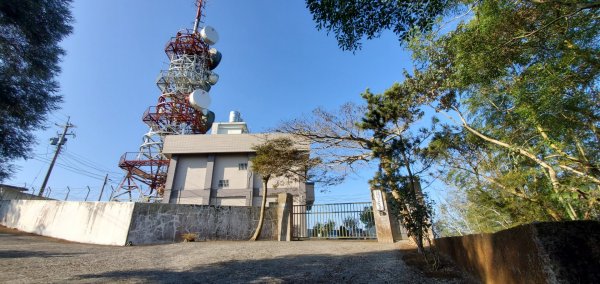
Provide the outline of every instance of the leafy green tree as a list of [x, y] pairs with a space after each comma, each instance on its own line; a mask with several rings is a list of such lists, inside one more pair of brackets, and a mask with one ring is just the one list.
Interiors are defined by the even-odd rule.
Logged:
[[[442, 129], [433, 139], [425, 153], [446, 167], [440, 169], [446, 181], [466, 190], [466, 203], [474, 209], [482, 208], [500, 213], [490, 215], [490, 222], [515, 224], [540, 220], [560, 220], [593, 219], [599, 217], [600, 185], [600, 111], [598, 98], [599, 18], [600, 3], [596, 1], [458, 1], [444, 3], [434, 15], [457, 20], [459, 24], [437, 23], [431, 16], [429, 29], [416, 26], [410, 33], [398, 35], [414, 53], [416, 69], [406, 74], [400, 88], [419, 105], [428, 106], [445, 116]], [[385, 29], [404, 22], [391, 16], [396, 13], [409, 17], [415, 15], [402, 6], [380, 10], [388, 16], [374, 15], [369, 9], [375, 4], [358, 7], [359, 0], [343, 4], [326, 1], [314, 1], [323, 5], [314, 15], [318, 27], [334, 32], [343, 49], [349, 49], [365, 35], [369, 38]], [[406, 104], [404, 97], [390, 97], [387, 105]], [[386, 154], [385, 147], [375, 145], [380, 153]], [[387, 177], [395, 170], [389, 167]], [[490, 223], [483, 227], [493, 228]]]
[[336, 225], [335, 221], [331, 220], [326, 221], [328, 222], [323, 223], [317, 222], [313, 227], [312, 231], [313, 236], [318, 237], [326, 237], [330, 236], [332, 232], [336, 229]]
[[391, 194], [398, 208], [398, 212], [406, 229], [417, 245], [419, 250], [427, 257], [424, 242], [430, 239], [429, 232], [431, 225], [432, 206], [421, 189], [420, 184], [423, 175], [432, 164], [432, 160], [426, 156], [422, 154], [422, 144], [427, 141], [438, 122], [433, 121], [430, 129], [423, 128], [415, 130], [415, 124], [423, 119], [424, 113], [421, 107], [420, 97], [411, 92], [405, 85], [395, 84], [390, 88], [381, 94], [372, 94], [368, 90], [362, 95], [368, 103], [367, 111], [359, 127], [373, 131], [373, 137], [370, 146], [374, 157], [379, 160], [379, 169], [375, 176], [370, 182], [372, 187]]
[[358, 229], [359, 222], [358, 219], [348, 216], [350, 217], [347, 217], [342, 220], [342, 224], [339, 228], [338, 232], [339, 236], [344, 237], [356, 236]]
[[[457, 188], [447, 190], [447, 197], [438, 207], [438, 213], [433, 225], [436, 236], [441, 237], [463, 235], [477, 233], [488, 233], [510, 228], [517, 224], [512, 218], [510, 210], [506, 210], [499, 202], [501, 200], [491, 196], [490, 198], [494, 200], [479, 200], [483, 197], [489, 197], [485, 194], [472, 194], [477, 192], [476, 190]], [[512, 205], [511, 203], [507, 202], [503, 205]], [[490, 203], [493, 201], [497, 203]], [[489, 192], [494, 193], [494, 191]]]
[[[441, 130], [429, 145], [430, 155], [437, 155], [440, 172], [443, 180], [457, 188], [457, 190], [448, 190], [449, 198], [444, 207], [439, 210], [440, 219], [455, 220], [461, 223], [466, 222], [466, 229], [459, 233], [492, 232], [536, 220], [546, 220], [559, 213], [545, 198], [548, 194], [548, 188], [544, 178], [537, 173], [524, 169], [525, 165], [521, 165], [519, 169], [508, 165], [514, 165], [514, 155], [501, 153], [480, 139], [466, 132], [449, 133]], [[534, 174], [534, 179], [527, 179]], [[461, 225], [453, 224], [455, 228]]]
[[328, 220], [328, 221], [324, 223], [322, 229], [324, 236], [331, 236], [334, 231], [335, 231], [336, 227], [336, 222], [332, 220]]
[[427, 30], [431, 29], [437, 17], [442, 15], [453, 1], [445, 0], [435, 0], [425, 1], [421, 0], [411, 1], [391, 0], [387, 1], [381, 0], [346, 0], [342, 1], [336, 0], [306, 0], [307, 7], [313, 15], [318, 29], [324, 29], [334, 34], [340, 47], [344, 50], [360, 50], [362, 38], [372, 39], [377, 37], [385, 30], [392, 30], [402, 40], [409, 38], [412, 31], [416, 28]]
[[324, 228], [322, 223], [318, 222], [313, 226], [312, 231], [312, 236], [315, 237], [321, 237], [324, 231]]
[[55, 78], [60, 71], [58, 63], [64, 52], [58, 43], [72, 31], [71, 23], [70, 0], [2, 0], [0, 4], [0, 181], [8, 177], [14, 170], [9, 162], [14, 159], [21, 158], [26, 158], [34, 141], [33, 131], [42, 127], [48, 113], [58, 108], [61, 98], [57, 93], [59, 89], [58, 83]]
[[374, 219], [373, 210], [372, 206], [367, 206], [369, 207], [364, 207], [363, 211], [361, 212], [359, 217], [360, 221], [364, 224], [367, 229], [373, 228], [375, 225]]
[[[458, 144], [449, 144], [453, 160], [460, 155], [477, 156], [477, 161], [483, 161], [475, 168], [452, 168], [455, 174], [476, 177], [473, 181], [484, 180], [483, 186], [471, 183], [472, 187], [482, 191], [480, 197], [487, 195], [495, 197], [487, 200], [503, 200], [499, 205], [507, 205], [514, 216], [530, 216], [522, 221], [591, 219], [598, 215], [600, 176], [599, 134], [600, 118], [598, 92], [599, 67], [598, 62], [598, 10], [600, 6], [575, 2], [531, 2], [483, 1], [473, 8], [475, 13], [472, 19], [459, 25], [455, 31], [439, 36], [426, 35], [413, 42], [417, 57], [425, 67], [408, 80], [408, 84], [421, 87], [414, 90], [430, 100], [434, 107], [448, 116], [460, 128], [450, 128], [445, 134], [456, 138], [437, 138]], [[478, 153], [458, 153], [462, 143], [477, 145]]]
[[268, 184], [271, 179], [284, 179], [288, 181], [304, 181], [309, 179], [308, 172], [320, 163], [320, 159], [316, 158], [310, 158], [308, 151], [302, 151], [297, 148], [296, 142], [289, 138], [285, 137], [280, 137], [267, 140], [263, 143], [253, 147], [257, 154], [251, 160], [251, 170], [261, 177], [263, 184], [262, 199], [259, 220], [256, 230], [251, 239], [256, 241], [260, 236], [264, 220], [265, 211], [268, 192]]
[[358, 221], [356, 218], [350, 217], [346, 217], [343, 221], [343, 226], [347, 229], [353, 231], [351, 230], [356, 230], [356, 229], [358, 226]]
[[[432, 160], [422, 154], [422, 145], [432, 133], [431, 129], [414, 129], [415, 123], [423, 118], [419, 98], [411, 94], [405, 86], [397, 84], [382, 94], [372, 94], [367, 90], [363, 95], [367, 103], [367, 107], [350, 104], [345, 104], [336, 112], [329, 112], [319, 109], [315, 110], [313, 117], [297, 119], [283, 123], [277, 131], [301, 136], [316, 144], [316, 151], [330, 169], [345, 166], [352, 168], [357, 162], [367, 166], [374, 160], [378, 161], [382, 171], [373, 181], [372, 186], [391, 193], [397, 205], [405, 210], [396, 210], [403, 218], [403, 222], [409, 222], [408, 229], [419, 245], [419, 249], [423, 248], [423, 238], [427, 239], [427, 233], [430, 227], [431, 208], [420, 190], [421, 175], [430, 167]], [[402, 103], [396, 104], [399, 99]]]

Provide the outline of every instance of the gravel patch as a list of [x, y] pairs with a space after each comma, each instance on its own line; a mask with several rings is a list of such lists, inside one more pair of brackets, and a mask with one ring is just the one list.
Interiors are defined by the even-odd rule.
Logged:
[[285, 242], [263, 241], [254, 242], [220, 241], [181, 243], [164, 245], [121, 247], [80, 244], [26, 234], [18, 234], [4, 230], [0, 232], [0, 283], [15, 283], [48, 282], [53, 283], [76, 282], [85, 283], [98, 282], [157, 283], [193, 282], [212, 283], [340, 283], [462, 283], [462, 279], [439, 279], [427, 278], [419, 271], [406, 265], [403, 261], [399, 248], [407, 243], [383, 244], [372, 241], [307, 241]]

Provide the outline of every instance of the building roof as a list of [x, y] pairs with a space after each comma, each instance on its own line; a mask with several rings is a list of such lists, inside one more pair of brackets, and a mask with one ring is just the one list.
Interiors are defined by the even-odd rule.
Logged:
[[299, 150], [310, 151], [310, 143], [302, 138], [288, 134], [260, 133], [255, 134], [223, 134], [201, 135], [166, 135], [163, 147], [162, 153], [168, 156], [175, 154], [199, 154], [222, 153], [250, 153], [255, 152], [251, 147], [263, 143], [269, 139], [287, 137], [295, 141]]

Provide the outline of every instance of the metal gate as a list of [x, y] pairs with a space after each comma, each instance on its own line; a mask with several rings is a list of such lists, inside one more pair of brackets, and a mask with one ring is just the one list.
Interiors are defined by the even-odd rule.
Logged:
[[294, 228], [293, 235], [294, 239], [377, 239], [372, 205], [371, 202], [362, 202], [358, 203], [343, 203], [329, 204], [307, 205], [293, 205], [293, 224]]

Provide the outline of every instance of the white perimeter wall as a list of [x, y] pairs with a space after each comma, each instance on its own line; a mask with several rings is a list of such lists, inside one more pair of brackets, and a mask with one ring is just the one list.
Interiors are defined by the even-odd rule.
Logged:
[[23, 231], [56, 238], [77, 242], [110, 245], [125, 245], [135, 203], [127, 202], [80, 202], [37, 200], [5, 200], [0, 202], [0, 224]]

